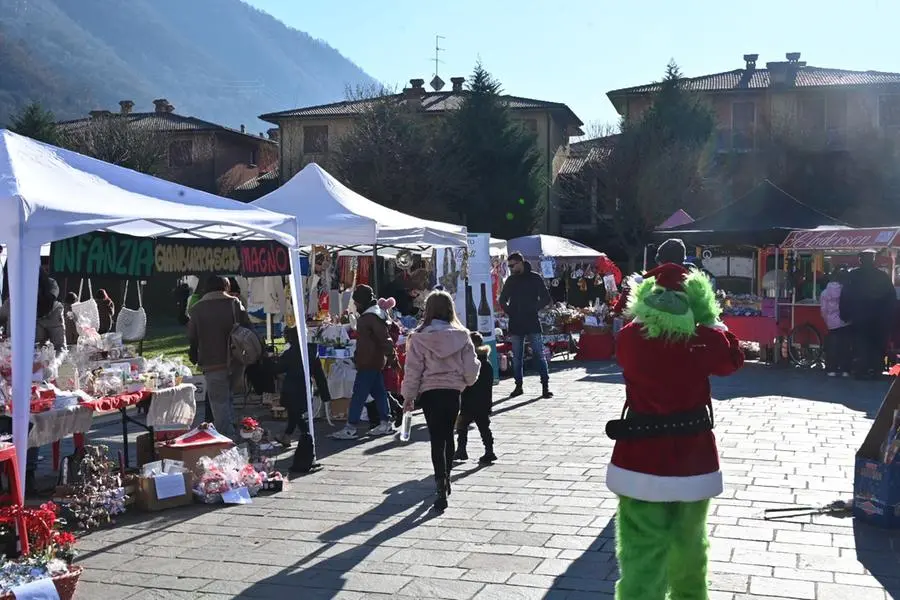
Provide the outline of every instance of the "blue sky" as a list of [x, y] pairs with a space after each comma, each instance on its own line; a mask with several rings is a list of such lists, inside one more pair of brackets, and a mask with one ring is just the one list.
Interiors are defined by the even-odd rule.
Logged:
[[860, 70], [900, 71], [900, 37], [896, 33], [900, 9], [898, 0], [666, 0], [561, 0], [460, 0], [437, 2], [430, 0], [246, 0], [294, 27], [324, 40], [383, 83], [400, 86], [415, 76], [429, 81], [433, 75], [435, 34], [443, 35], [440, 74], [448, 83], [451, 76], [468, 75], [478, 58], [510, 94], [567, 103], [585, 123], [616, 122], [617, 116], [605, 95], [608, 90], [659, 80], [669, 58], [674, 58], [687, 76], [741, 68], [743, 53], [760, 53], [759, 63], [784, 59], [785, 52], [798, 51], [809, 65]]

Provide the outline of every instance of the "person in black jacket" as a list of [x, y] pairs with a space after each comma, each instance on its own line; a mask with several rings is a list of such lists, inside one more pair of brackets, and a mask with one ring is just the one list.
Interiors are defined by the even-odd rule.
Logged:
[[479, 463], [483, 465], [490, 464], [497, 460], [494, 450], [494, 440], [490, 427], [490, 417], [492, 409], [492, 391], [494, 375], [490, 357], [490, 347], [485, 345], [482, 335], [474, 331], [470, 336], [480, 363], [480, 369], [478, 378], [475, 383], [464, 390], [461, 395], [461, 408], [456, 424], [458, 440], [454, 460], [464, 461], [468, 460], [468, 455], [466, 450], [469, 426], [474, 422], [478, 428], [486, 453], [479, 459]]
[[516, 397], [523, 394], [524, 345], [527, 340], [531, 348], [535, 364], [540, 373], [543, 398], [552, 398], [553, 394], [549, 391], [549, 375], [548, 366], [543, 353], [544, 346], [538, 312], [551, 303], [551, 297], [542, 277], [533, 271], [530, 263], [526, 262], [520, 253], [512, 253], [507, 260], [511, 273], [504, 285], [500, 295], [499, 302], [509, 319], [509, 334], [512, 347], [515, 388], [510, 397]]
[[[286, 374], [281, 387], [281, 405], [286, 408], [288, 419], [285, 432], [276, 439], [288, 449], [292, 443], [291, 439], [297, 427], [301, 425], [307, 405], [306, 383], [303, 369], [298, 330], [294, 327], [286, 327], [284, 331], [284, 337], [289, 346], [280, 356], [274, 368], [276, 374]], [[310, 372], [316, 383], [320, 396], [324, 402], [330, 401], [327, 379], [320, 361], [316, 355], [316, 348], [314, 344], [309, 344], [308, 349]]]
[[876, 251], [866, 250], [859, 254], [860, 266], [849, 272], [846, 283], [843, 287], [840, 300], [840, 315], [842, 320], [850, 323], [854, 341], [851, 349], [855, 356], [854, 365], [855, 376], [863, 378], [871, 377], [884, 372], [884, 356], [892, 325], [896, 303], [896, 291], [889, 275], [875, 266]]

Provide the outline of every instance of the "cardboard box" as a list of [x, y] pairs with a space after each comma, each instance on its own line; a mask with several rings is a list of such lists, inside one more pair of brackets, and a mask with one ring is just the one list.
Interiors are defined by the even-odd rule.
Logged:
[[882, 445], [886, 440], [893, 422], [894, 411], [900, 407], [900, 385], [896, 378], [885, 397], [866, 438], [856, 454], [854, 482], [853, 515], [858, 519], [881, 527], [894, 528], [900, 527], [900, 461], [885, 465], [880, 457]]
[[136, 495], [136, 505], [141, 510], [151, 512], [155, 512], [193, 503], [193, 497], [192, 488], [193, 478], [191, 473], [186, 471], [180, 475], [184, 482], [184, 493], [180, 495], [167, 498], [160, 500], [158, 496], [155, 477], [139, 477]]
[[181, 447], [174, 447], [159, 443], [156, 444], [156, 455], [158, 459], [169, 459], [183, 461], [184, 468], [189, 471], [198, 479], [202, 476], [203, 471], [198, 464], [199, 460], [204, 457], [217, 457], [223, 450], [227, 450], [235, 445], [230, 442], [221, 442], [201, 446]]

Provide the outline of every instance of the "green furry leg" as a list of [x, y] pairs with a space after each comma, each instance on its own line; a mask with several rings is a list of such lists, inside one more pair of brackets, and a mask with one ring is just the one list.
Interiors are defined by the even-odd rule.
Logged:
[[665, 600], [669, 591], [671, 600], [707, 600], [707, 558], [706, 517], [709, 506], [709, 500], [692, 503], [660, 503], [646, 502], [620, 496], [616, 520], [617, 555], [620, 577], [616, 585], [615, 600]]

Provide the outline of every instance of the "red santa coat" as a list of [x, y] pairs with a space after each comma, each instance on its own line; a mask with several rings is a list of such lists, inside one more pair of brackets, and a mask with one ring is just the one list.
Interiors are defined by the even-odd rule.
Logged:
[[[678, 342], [644, 338], [640, 322], [631, 322], [620, 331], [617, 341], [616, 355], [626, 382], [626, 397], [629, 408], [641, 414], [662, 415], [702, 409], [711, 399], [709, 377], [713, 375], [724, 376], [733, 373], [743, 365], [743, 355], [737, 338], [723, 327], [716, 329], [700, 326], [690, 340]], [[722, 493], [723, 485], [714, 433], [710, 431], [692, 435], [620, 440], [616, 442], [607, 474], [607, 487], [618, 495], [651, 502], [692, 502], [710, 498]]]

